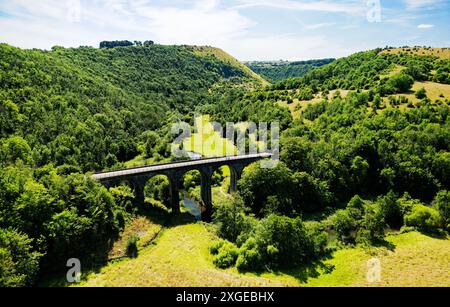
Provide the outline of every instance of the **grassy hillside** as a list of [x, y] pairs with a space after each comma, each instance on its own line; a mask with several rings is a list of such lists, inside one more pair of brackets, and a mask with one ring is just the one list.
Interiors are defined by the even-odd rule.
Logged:
[[450, 48], [437, 48], [415, 47], [405, 47], [403, 48], [390, 48], [383, 51], [382, 50], [382, 54], [387, 54], [396, 55], [403, 54], [419, 56], [432, 56], [437, 57], [441, 59], [449, 59], [450, 57]]
[[[241, 274], [234, 269], [222, 270], [215, 268], [208, 248], [217, 238], [212, 227], [205, 223], [189, 223], [172, 226], [163, 231], [154, 244], [142, 250], [137, 259], [128, 259], [112, 263], [98, 271], [84, 276], [81, 286], [226, 286], [371, 286], [449, 286], [448, 265], [450, 258], [450, 240], [433, 238], [414, 232], [403, 234], [394, 234], [388, 237], [388, 241], [392, 244], [391, 248], [345, 248], [337, 251], [327, 260], [287, 271], [278, 271], [260, 274], [249, 273]], [[366, 281], [367, 261], [374, 257], [379, 258], [382, 266], [382, 279], [380, 283], [371, 284]]]
[[215, 57], [221, 61], [239, 69], [245, 72], [247, 76], [257, 81], [262, 85], [268, 85], [269, 83], [263, 78], [258, 74], [253, 71], [233, 57], [221, 49], [213, 47], [205, 46], [194, 46], [193, 49], [195, 54], [205, 57]]
[[[433, 101], [438, 99], [444, 102], [450, 98], [450, 64], [448, 56], [449, 48], [412, 48], [387, 49], [383, 50], [379, 49], [371, 51], [358, 53], [336, 61], [330, 64], [307, 73], [304, 77], [281, 81], [268, 88], [267, 95], [275, 97], [279, 104], [289, 109], [294, 117], [298, 118], [309, 105], [313, 105], [325, 99], [331, 101], [339, 91], [340, 96], [345, 98], [350, 91], [363, 91], [378, 94], [382, 97], [384, 107], [391, 106], [404, 110], [418, 104], [423, 99], [415, 97], [415, 92], [422, 88], [426, 89], [426, 97]], [[406, 89], [390, 88], [393, 80], [399, 76], [408, 76], [414, 79], [412, 86]]]

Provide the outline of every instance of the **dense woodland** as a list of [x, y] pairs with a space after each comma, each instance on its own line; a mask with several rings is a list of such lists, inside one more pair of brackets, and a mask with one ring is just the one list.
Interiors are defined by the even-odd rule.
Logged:
[[276, 82], [280, 81], [284, 79], [295, 77], [300, 77], [304, 75], [308, 72], [314, 69], [331, 63], [335, 59], [321, 59], [319, 60], [298, 61], [290, 62], [283, 61], [275, 62], [250, 62], [246, 63], [247, 66], [257, 73], [264, 77], [271, 82]]
[[[424, 92], [418, 94], [422, 102], [404, 110], [383, 106], [382, 98], [394, 93], [407, 93], [415, 81], [429, 80], [448, 84], [450, 80], [450, 61], [432, 57], [382, 54], [381, 49], [356, 54], [313, 70], [298, 78], [291, 78], [263, 88], [259, 82], [240, 68], [213, 56], [200, 54], [188, 46], [167, 46], [135, 43], [117, 47], [105, 44], [99, 49], [84, 47], [73, 49], [54, 47], [52, 51], [22, 50], [4, 44], [0, 47], [0, 285], [14, 286], [33, 285], [38, 278], [64, 267], [68, 258], [76, 257], [93, 265], [103, 259], [130, 215], [134, 214], [132, 193], [125, 187], [108, 190], [86, 176], [87, 172], [116, 167], [140, 154], [155, 157], [155, 161], [170, 158], [170, 124], [178, 120], [192, 121], [194, 113], [210, 114], [215, 121], [279, 121], [283, 132], [281, 143], [281, 161], [275, 169], [261, 169], [257, 163], [246, 169], [233, 205], [217, 204], [214, 217], [223, 240], [211, 247], [216, 265], [222, 268], [236, 266], [241, 270], [260, 270], [297, 265], [321, 256], [330, 250], [329, 232], [337, 233], [338, 244], [381, 244], [386, 229], [416, 229], [437, 234], [447, 231], [450, 225], [450, 112], [448, 99], [429, 100]], [[279, 101], [326, 92], [335, 89], [353, 90], [345, 99], [337, 94], [309, 107], [295, 120], [288, 109], [279, 105]], [[155, 184], [160, 199], [167, 197], [167, 184], [162, 181]], [[388, 71], [398, 65], [407, 68], [390, 76]], [[307, 216], [327, 215], [313, 223]]]

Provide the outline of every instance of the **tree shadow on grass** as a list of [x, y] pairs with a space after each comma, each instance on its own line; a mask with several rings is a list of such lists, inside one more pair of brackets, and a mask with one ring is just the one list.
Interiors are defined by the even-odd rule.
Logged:
[[197, 222], [194, 216], [187, 212], [182, 212], [184, 213], [180, 213], [170, 214], [166, 222], [165, 227], [170, 228], [189, 224], [193, 224], [197, 223]]
[[[258, 271], [259, 272], [246, 271], [252, 273], [259, 277], [266, 273], [270, 273], [276, 276], [280, 276], [287, 275], [293, 277], [301, 283], [305, 284], [312, 278], [317, 278], [323, 275], [331, 274], [334, 270], [335, 266], [326, 262], [328, 260], [332, 259], [332, 252], [329, 252], [324, 255], [318, 259], [310, 261], [294, 269], [281, 268], [276, 270]], [[243, 270], [242, 273], [246, 273]]]
[[441, 230], [439, 231], [433, 230], [435, 231], [429, 231], [419, 230], [420, 233], [426, 236], [436, 239], [442, 240], [446, 240], [450, 239], [449, 237], [449, 233], [446, 232]]
[[380, 248], [384, 248], [392, 252], [394, 252], [396, 248], [396, 245], [391, 242], [387, 241], [386, 239], [382, 239], [375, 242], [371, 243], [370, 247]]

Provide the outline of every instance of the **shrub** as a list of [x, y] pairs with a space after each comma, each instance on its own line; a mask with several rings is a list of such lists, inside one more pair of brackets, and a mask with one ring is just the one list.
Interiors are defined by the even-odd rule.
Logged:
[[329, 191], [329, 187], [326, 181], [320, 181], [312, 176], [305, 172], [298, 172], [294, 174], [294, 178], [296, 186], [295, 194], [296, 203], [299, 208], [299, 210], [303, 211], [314, 212], [329, 205], [333, 203], [333, 194]]
[[332, 216], [331, 220], [334, 231], [335, 230], [336, 234], [341, 241], [345, 242], [349, 240], [354, 240], [354, 231], [356, 231], [357, 223], [350, 214], [348, 210], [339, 210]]
[[278, 214], [282, 214], [288, 216], [295, 215], [295, 211], [293, 207], [293, 202], [291, 198], [289, 197], [281, 198], [278, 196], [269, 196], [267, 199], [266, 203], [263, 210], [261, 211], [265, 214], [263, 215]]
[[250, 220], [245, 214], [245, 208], [243, 203], [241, 199], [237, 198], [230, 204], [226, 203], [215, 207], [213, 218], [218, 224], [219, 228], [220, 235], [224, 238], [230, 241], [235, 242], [241, 233], [250, 231], [251, 227]]
[[128, 239], [126, 245], [126, 255], [131, 258], [137, 258], [138, 254], [138, 248], [137, 244], [139, 240], [139, 237], [135, 235], [131, 235]]
[[324, 252], [326, 247], [328, 243], [328, 234], [323, 230], [323, 226], [321, 223], [317, 222], [305, 222], [305, 227], [307, 231], [308, 236], [312, 239], [314, 248], [314, 253], [315, 255], [319, 255]]
[[365, 212], [360, 224], [361, 228], [358, 232], [356, 243], [375, 243], [382, 240], [384, 237], [384, 231], [386, 226], [384, 218], [383, 212], [380, 206], [376, 204], [370, 204], [365, 206]]
[[39, 270], [39, 259], [42, 255], [40, 253], [33, 251], [31, 246], [32, 240], [26, 235], [14, 230], [0, 229], [0, 287], [18, 287], [30, 285], [32, 284]]
[[403, 196], [403, 197], [397, 200], [398, 205], [402, 216], [404, 216], [412, 212], [413, 207], [417, 205], [421, 205], [421, 203], [419, 200], [415, 199], [414, 199], [406, 192]]
[[213, 262], [216, 266], [216, 267], [224, 269], [227, 268], [234, 266], [238, 257], [239, 253], [239, 249], [232, 243], [228, 242], [224, 242], [220, 248], [219, 247], [218, 252], [216, 256], [214, 257]]
[[297, 97], [299, 100], [304, 101], [310, 100], [314, 98], [313, 90], [309, 87], [305, 87], [305, 88], [300, 89], [298, 94]]
[[388, 226], [393, 227], [400, 228], [403, 223], [403, 216], [400, 207], [399, 203], [396, 198], [395, 194], [391, 190], [387, 195], [379, 197], [376, 202], [378, 205], [383, 215], [384, 219]]
[[218, 254], [220, 249], [224, 244], [227, 241], [221, 240], [214, 242], [209, 248], [209, 250], [212, 255], [216, 255]]
[[350, 215], [353, 219], [361, 219], [364, 213], [364, 201], [357, 195], [350, 200], [347, 206], [347, 209]]
[[280, 267], [287, 267], [302, 263], [315, 257], [315, 243], [312, 237], [314, 232], [308, 231], [300, 218], [295, 218], [295, 219], [283, 216], [271, 215], [270, 216], [262, 220], [255, 231], [255, 235], [256, 241], [259, 246], [259, 250], [267, 252], [270, 245], [276, 248], [278, 251], [276, 259], [270, 259], [268, 254], [266, 255], [271, 263]]
[[423, 99], [427, 97], [427, 93], [425, 89], [423, 88], [420, 89], [415, 92], [415, 97], [418, 99]]
[[437, 194], [435, 201], [435, 206], [436, 208], [439, 212], [441, 216], [444, 228], [446, 229], [450, 229], [450, 191], [442, 191]]
[[238, 183], [240, 194], [244, 201], [245, 205], [249, 207], [256, 215], [262, 216], [269, 196], [276, 196], [280, 200], [285, 200], [293, 197], [292, 192], [295, 187], [293, 180], [293, 175], [290, 169], [288, 169], [284, 163], [280, 162], [273, 168], [261, 168], [259, 163], [255, 163], [246, 168], [241, 179]]
[[390, 78], [387, 83], [389, 87], [390, 86], [394, 88], [396, 93], [403, 93], [409, 91], [414, 83], [414, 79], [410, 76], [405, 74], [400, 74]]
[[326, 110], [328, 105], [328, 101], [324, 100], [316, 104], [309, 104], [306, 108], [303, 113], [303, 117], [307, 119], [312, 121], [316, 119], [321, 115], [325, 113]]
[[417, 205], [412, 208], [412, 212], [404, 216], [405, 225], [408, 226], [415, 227], [420, 230], [428, 232], [433, 232], [440, 228], [442, 223], [442, 220], [438, 211], [432, 208], [422, 205]]
[[239, 251], [239, 255], [236, 261], [236, 265], [237, 269], [241, 271], [256, 270], [261, 270], [264, 265], [264, 258], [260, 251], [256, 242], [255, 238], [251, 237], [240, 247]]

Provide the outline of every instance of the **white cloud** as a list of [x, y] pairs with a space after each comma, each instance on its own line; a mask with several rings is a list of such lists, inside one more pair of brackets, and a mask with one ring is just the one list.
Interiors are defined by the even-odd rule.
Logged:
[[[84, 45], [98, 46], [99, 41], [120, 39], [137, 40], [146, 40], [150, 39], [162, 44], [190, 44], [218, 46], [241, 60], [260, 60], [287, 59], [298, 60], [312, 58], [343, 56], [363, 48], [365, 43], [361, 40], [352, 44], [341, 42], [336, 36], [312, 35], [313, 30], [337, 25], [341, 23], [335, 16], [345, 14], [353, 16], [344, 16], [348, 29], [361, 25], [353, 23], [367, 13], [366, 0], [323, 1], [285, 0], [234, 0], [231, 7], [230, 1], [208, 0], [182, 1], [182, 5], [177, 6], [168, 1], [158, 1], [159, 5], [150, 0], [107, 0], [81, 1], [81, 17], [78, 23], [68, 18], [69, 5], [79, 0], [16, 0], [4, 1], [0, 0], [0, 30], [0, 41], [24, 48], [37, 48], [48, 49], [54, 45], [73, 47]], [[300, 26], [290, 26], [286, 35], [275, 35], [276, 31], [263, 30], [265, 25], [258, 24], [252, 17], [256, 7], [271, 9], [276, 18], [280, 10], [296, 11], [296, 14], [288, 14], [299, 21]], [[312, 12], [325, 12], [329, 18], [307, 24], [299, 20], [312, 20], [304, 16]], [[397, 14], [395, 21], [406, 20], [414, 30], [419, 21], [412, 21]]]
[[430, 7], [433, 6], [438, 3], [442, 1], [440, 0], [403, 0], [403, 1], [408, 9], [413, 9]]
[[[210, 45], [237, 38], [245, 34], [254, 24], [251, 20], [241, 15], [236, 10], [224, 9], [217, 9], [217, 1], [200, 1], [193, 9], [165, 8], [143, 6], [136, 10], [137, 14], [145, 20], [143, 26], [151, 30], [156, 40], [163, 43], [179, 43], [198, 44], [202, 45], [206, 44]], [[199, 5], [205, 5], [199, 10]]]
[[331, 12], [337, 13], [358, 14], [366, 12], [366, 1], [342, 1], [338, 2], [330, 1], [304, 1], [282, 0], [238, 0], [238, 5], [233, 8], [240, 9], [258, 7], [267, 7], [281, 9], [303, 11], [308, 11]]
[[421, 24], [416, 27], [419, 29], [429, 29], [434, 27], [434, 25], [430, 24]]
[[306, 25], [303, 27], [307, 30], [313, 30], [322, 28], [332, 26], [336, 24], [337, 23], [317, 23], [319, 24], [314, 24]]

